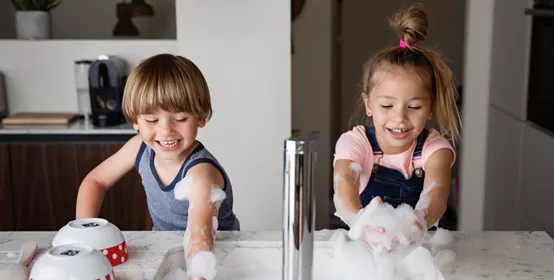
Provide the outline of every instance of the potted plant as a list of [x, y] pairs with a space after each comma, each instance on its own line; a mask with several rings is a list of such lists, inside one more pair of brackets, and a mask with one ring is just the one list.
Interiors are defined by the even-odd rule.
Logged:
[[50, 30], [51, 26], [50, 15], [50, 10], [56, 7], [60, 4], [61, 0], [11, 0], [12, 3], [16, 11], [16, 30], [18, 39], [28, 39], [33, 40], [50, 39]]

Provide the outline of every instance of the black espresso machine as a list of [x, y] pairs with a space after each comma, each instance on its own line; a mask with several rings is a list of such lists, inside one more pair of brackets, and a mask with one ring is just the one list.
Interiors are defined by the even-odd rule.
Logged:
[[89, 85], [91, 104], [91, 115], [94, 127], [102, 127], [118, 125], [124, 123], [125, 119], [122, 112], [122, 102], [124, 89], [128, 75], [127, 66], [124, 60], [118, 57], [105, 55], [101, 55], [91, 63], [89, 71]]

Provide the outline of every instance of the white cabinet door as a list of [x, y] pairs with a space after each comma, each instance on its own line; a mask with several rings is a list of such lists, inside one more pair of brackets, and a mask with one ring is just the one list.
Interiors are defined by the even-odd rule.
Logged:
[[524, 111], [524, 105], [526, 102], [527, 82], [528, 46], [530, 39], [530, 17], [524, 14], [523, 10], [529, 6], [529, 1], [495, 1], [494, 20], [493, 41], [492, 52], [491, 86], [490, 101], [491, 103], [521, 120], [525, 120]]
[[[534, 221], [545, 230], [551, 234], [554, 234], [554, 219], [551, 218], [554, 211], [554, 171], [552, 161], [554, 158], [554, 137], [542, 132], [535, 128], [525, 124], [523, 146], [522, 169], [521, 202], [521, 210], [524, 218], [527, 216]], [[520, 223], [525, 224], [526, 220]]]
[[519, 173], [523, 131], [524, 124], [516, 120], [512, 117], [493, 107], [490, 108], [487, 159], [487, 168], [485, 198], [484, 230], [517, 230], [517, 211], [517, 204], [519, 184]]

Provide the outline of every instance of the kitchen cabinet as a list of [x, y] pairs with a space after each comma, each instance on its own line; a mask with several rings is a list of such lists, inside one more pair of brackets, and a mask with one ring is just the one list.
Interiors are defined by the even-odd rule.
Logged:
[[[3, 208], [13, 208], [11, 225], [9, 218], [0, 223], [4, 230], [33, 231], [54, 231], [59, 229], [75, 217], [75, 208], [78, 189], [81, 182], [92, 169], [119, 149], [124, 143], [50, 142], [23, 142], [17, 143], [2, 144], [1, 149], [9, 150], [9, 172], [11, 176], [11, 184], [4, 184], [4, 188], [11, 187], [13, 205], [8, 205], [3, 202]], [[99, 216], [108, 220], [123, 230], [151, 230], [150, 217], [147, 210], [146, 200], [140, 177], [134, 168], [107, 192]], [[0, 172], [0, 179], [4, 180], [2, 176], [6, 168], [2, 165]], [[8, 218], [11, 214], [4, 214]]]
[[554, 146], [554, 137], [530, 125], [526, 125], [524, 132], [522, 167], [522, 180], [521, 203], [522, 212], [534, 222], [538, 224], [550, 234], [554, 234], [554, 221], [551, 217], [551, 213], [554, 213], [554, 203], [551, 202], [554, 195], [554, 183], [552, 177], [552, 166], [551, 162], [554, 157], [554, 149], [550, 148]]
[[[142, 181], [137, 171], [133, 168], [129, 173], [118, 181], [107, 193], [99, 216], [105, 218], [122, 229], [131, 230], [151, 230], [152, 226], [149, 213], [147, 208], [146, 195], [143, 188]], [[119, 150], [123, 144], [97, 143], [92, 144], [79, 144], [77, 151], [80, 161], [78, 173], [82, 176], [81, 180], [95, 167], [107, 158]]]
[[12, 198], [12, 189], [10, 188], [11, 180], [11, 175], [9, 157], [9, 149], [7, 144], [0, 143], [0, 212], [0, 231], [6, 231], [14, 228], [15, 223], [14, 222]]
[[511, 116], [491, 106], [489, 118], [489, 127], [487, 157], [487, 171], [485, 197], [485, 213], [484, 230], [517, 230], [518, 224], [515, 218], [517, 214], [517, 206], [520, 179], [519, 170], [521, 162], [521, 149], [523, 138], [523, 134], [524, 124], [515, 119]]

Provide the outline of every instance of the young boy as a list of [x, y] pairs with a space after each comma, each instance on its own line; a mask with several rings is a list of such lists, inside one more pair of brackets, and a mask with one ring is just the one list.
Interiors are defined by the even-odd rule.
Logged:
[[[123, 111], [128, 122], [132, 123], [138, 134], [128, 141], [121, 149], [90, 172], [83, 181], [79, 189], [76, 208], [76, 218], [97, 217], [105, 194], [118, 180], [134, 167], [139, 171], [146, 192], [148, 208], [153, 222], [153, 231], [188, 230], [192, 243], [201, 244], [195, 251], [213, 251], [213, 230], [240, 230], [239, 222], [233, 211], [233, 194], [230, 180], [222, 167], [211, 153], [196, 139], [198, 128], [202, 128], [210, 118], [212, 113], [209, 89], [201, 72], [193, 62], [185, 58], [168, 54], [160, 54], [145, 60], [133, 70], [127, 81], [123, 99]], [[186, 176], [188, 180], [186, 201], [180, 193], [184, 193], [175, 186]], [[223, 201], [213, 202], [213, 191], [219, 191]], [[121, 211], [133, 211], [133, 209], [121, 209]]]

